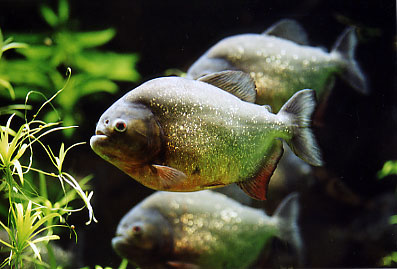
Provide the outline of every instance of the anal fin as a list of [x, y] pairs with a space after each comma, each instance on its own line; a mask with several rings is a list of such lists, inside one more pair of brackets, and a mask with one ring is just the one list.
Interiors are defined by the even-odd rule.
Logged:
[[198, 265], [182, 261], [168, 261], [166, 264], [170, 267], [165, 267], [167, 268], [184, 269], [198, 269], [202, 268]]
[[236, 183], [242, 190], [252, 198], [258, 200], [266, 200], [268, 185], [270, 181], [271, 176], [272, 176], [283, 153], [282, 141], [276, 140], [272, 147], [270, 151], [272, 153], [264, 159], [263, 165], [257, 176], [251, 179], [244, 181]]

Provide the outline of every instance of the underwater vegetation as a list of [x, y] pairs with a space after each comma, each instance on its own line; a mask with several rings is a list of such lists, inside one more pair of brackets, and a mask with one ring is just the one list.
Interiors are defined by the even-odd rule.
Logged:
[[[48, 155], [59, 158], [67, 152], [61, 169], [77, 180], [85, 194], [94, 193], [89, 201], [99, 222], [86, 226], [86, 211], [65, 214], [54, 209], [48, 213], [64, 214], [40, 225], [40, 229], [54, 225], [69, 225], [69, 227], [52, 227], [27, 240], [37, 247], [42, 263], [29, 243], [22, 253], [25, 266], [34, 261], [36, 268], [134, 268], [155, 265], [161, 268], [195, 268], [212, 263], [221, 268], [231, 264], [244, 268], [396, 267], [396, 246], [397, 185], [394, 162], [397, 158], [395, 71], [395, 1], [341, 1], [304, 0], [299, 2], [283, 1], [148, 1], [75, 1], [17, 1], [3, 0], [0, 9], [0, 24], [5, 44], [18, 44], [15, 49], [7, 49], [0, 60], [1, 95], [0, 125], [5, 126], [14, 112], [9, 128], [15, 133], [27, 122], [39, 119], [45, 123], [59, 123], [55, 127], [80, 125], [76, 128], [49, 133], [33, 144], [32, 167], [44, 172], [60, 174]], [[261, 115], [278, 118], [280, 108], [297, 92], [309, 88], [317, 93], [304, 94], [317, 102], [303, 130], [311, 131], [321, 154], [321, 166], [313, 166], [298, 157], [286, 141], [291, 133], [277, 132], [285, 141], [267, 137], [274, 130], [266, 125], [266, 135], [260, 136], [260, 126], [249, 121], [241, 121], [245, 106], [259, 109]], [[78, 193], [66, 183], [64, 193], [59, 178], [31, 170], [23, 176], [23, 187], [16, 167], [13, 177], [22, 190], [28, 189], [26, 198], [16, 197], [15, 215], [27, 213], [32, 200], [30, 219], [36, 224], [45, 214], [35, 215], [37, 205], [48, 199], [55, 208], [79, 209], [83, 204]], [[301, 251], [297, 251], [294, 243], [272, 233], [259, 233], [252, 239], [243, 241], [242, 248], [227, 248], [246, 236], [252, 235], [253, 229], [242, 235], [225, 228], [241, 208], [253, 213], [248, 220], [272, 219], [279, 214], [285, 199], [292, 193], [299, 193], [292, 204], [297, 204], [294, 230], [299, 232]], [[112, 133], [113, 148], [125, 149], [118, 156], [147, 168], [143, 174], [130, 176], [108, 161], [116, 156], [95, 153], [88, 143], [68, 148], [81, 141], [88, 142], [95, 131], [100, 136], [104, 129]], [[247, 37], [247, 33], [258, 39], [275, 44], [272, 51], [258, 55], [257, 41], [248, 49], [243, 41], [232, 56], [217, 51], [215, 63], [207, 58], [212, 48], [238, 37]], [[154, 103], [163, 109], [156, 110], [145, 100], [148, 86], [156, 97], [167, 94], [166, 83], [193, 87], [191, 103], [186, 102], [184, 89], [169, 90], [175, 106], [168, 106], [161, 97]], [[193, 78], [188, 73], [202, 58], [215, 69]], [[5, 192], [0, 204], [0, 222], [9, 227], [10, 206]], [[221, 113], [193, 114], [196, 97]], [[222, 175], [234, 175], [239, 172], [250, 184], [242, 189], [236, 184], [229, 184]], [[172, 238], [188, 247], [184, 253], [192, 253], [171, 258]], [[208, 190], [189, 192], [170, 192], [171, 188], [191, 188], [195, 185]], [[269, 85], [265, 91], [282, 94], [259, 99], [258, 88]], [[18, 160], [25, 167], [30, 160], [30, 151], [28, 147]], [[105, 115], [114, 115], [113, 131], [107, 130]], [[160, 193], [177, 202], [168, 203], [168, 198], [155, 203], [149, 202]], [[107, 61], [105, 54], [120, 56], [126, 62]], [[222, 240], [215, 243], [204, 242], [203, 233]], [[224, 123], [238, 122], [230, 137]], [[112, 76], [113, 70], [129, 73], [128, 79]], [[238, 114], [228, 105], [234, 99], [242, 108]], [[130, 252], [124, 255], [112, 247], [127, 240], [122, 249]], [[10, 245], [8, 233], [2, 228], [0, 239]], [[232, 209], [226, 212], [217, 211], [217, 201]], [[3, 244], [2, 262], [10, 256], [9, 248]], [[198, 94], [201, 87], [214, 90], [215, 94]], [[37, 241], [39, 237], [57, 235], [60, 239]], [[198, 179], [192, 185], [183, 185], [185, 177]], [[69, 66], [74, 71], [68, 82], [64, 74]], [[258, 193], [267, 195], [265, 201], [251, 199]], [[163, 145], [179, 146], [170, 155]], [[41, 110], [36, 119], [32, 117], [47, 99], [51, 99]], [[227, 249], [226, 255], [210, 256], [220, 249]], [[120, 114], [124, 109], [140, 119], [129, 120], [132, 115]], [[178, 107], [190, 117], [176, 116]], [[261, 185], [253, 184], [258, 175], [264, 179]], [[157, 235], [161, 231], [172, 231], [166, 238]], [[233, 227], [243, 232], [248, 224]], [[25, 103], [26, 94], [33, 90], [45, 95], [31, 93]], [[211, 246], [213, 253], [205, 250], [201, 245]], [[155, 183], [148, 188], [139, 181]], [[168, 78], [171, 73], [187, 77]], [[194, 128], [202, 117], [204, 125]], [[86, 43], [92, 33], [92, 47]], [[129, 95], [134, 97], [132, 102], [125, 101]], [[245, 250], [245, 254], [227, 256]], [[268, 67], [261, 71], [263, 60]], [[138, 105], [140, 97], [146, 103]], [[64, 90], [52, 98], [60, 88]], [[287, 112], [283, 120], [291, 117]]]
[[[135, 54], [124, 55], [110, 52], [103, 52], [92, 49], [109, 41], [115, 34], [113, 29], [94, 32], [76, 32], [67, 28], [69, 9], [67, 1], [59, 0], [58, 15], [46, 5], [41, 6], [41, 13], [45, 20], [53, 29], [53, 34], [20, 34], [4, 39], [0, 29], [0, 94], [7, 105], [0, 107], [0, 115], [7, 120], [0, 125], [0, 159], [2, 203], [0, 207], [2, 232], [0, 238], [2, 254], [1, 267], [20, 268], [54, 268], [75, 266], [71, 253], [50, 242], [59, 239], [66, 234], [60, 228], [68, 228], [70, 239], [74, 234], [77, 244], [77, 235], [74, 225], [69, 225], [68, 220], [72, 214], [87, 207], [89, 214], [89, 219], [86, 224], [96, 221], [90, 201], [93, 193], [87, 184], [92, 176], [77, 179], [64, 169], [65, 157], [70, 150], [85, 143], [80, 141], [67, 148], [59, 139], [60, 135], [54, 137], [54, 132], [70, 135], [77, 126], [67, 126], [77, 122], [76, 104], [85, 95], [105, 91], [114, 93], [118, 87], [111, 79], [133, 81], [140, 77], [133, 67], [137, 58]], [[78, 74], [71, 76], [70, 66], [75, 66]], [[13, 48], [25, 57], [17, 57], [15, 53], [8, 53]], [[67, 69], [67, 76], [61, 75], [60, 71], [61, 67]], [[98, 66], [99, 62], [101, 67], [110, 68], [112, 72], [104, 71]], [[6, 60], [5, 53], [15, 57]], [[13, 41], [16, 39], [24, 40], [28, 43]], [[84, 206], [78, 203], [79, 197], [83, 202]], [[52, 150], [56, 147], [60, 147], [58, 152]], [[66, 89], [67, 94], [59, 94]], [[61, 115], [65, 119], [61, 123]], [[43, 160], [47, 155], [47, 163]]]
[[[8, 203], [8, 210], [6, 205], [2, 204], [2, 212], [8, 221], [0, 221], [0, 224], [5, 232], [0, 241], [2, 245], [2, 251], [10, 253], [2, 262], [0, 267], [21, 268], [34, 264], [45, 266], [56, 263], [52, 246], [47, 245], [47, 250], [50, 254], [46, 261], [42, 260], [40, 243], [61, 239], [57, 232], [60, 227], [69, 228], [72, 234], [73, 228], [67, 224], [66, 219], [73, 212], [79, 211], [86, 207], [89, 212], [89, 219], [86, 224], [90, 224], [92, 220], [96, 221], [90, 201], [93, 193], [85, 191], [87, 182], [90, 178], [83, 179], [79, 182], [69, 173], [63, 170], [63, 164], [68, 151], [81, 143], [75, 144], [65, 149], [64, 143], [60, 145], [59, 153], [54, 153], [50, 146], [44, 144], [42, 140], [51, 133], [75, 127], [60, 126], [57, 122], [49, 123], [39, 120], [38, 116], [42, 108], [49, 103], [51, 99], [43, 103], [43, 104], [29, 121], [25, 113], [24, 121], [15, 132], [11, 127], [15, 114], [10, 115], [4, 126], [0, 126], [0, 166], [2, 182], [0, 186], [0, 190]], [[38, 163], [34, 156], [37, 151], [36, 144], [47, 154], [50, 163], [54, 166], [49, 172], [35, 167]], [[63, 195], [57, 195], [57, 200], [50, 196], [47, 187], [52, 177], [59, 181], [58, 189]], [[71, 202], [79, 197], [83, 200], [84, 206], [76, 209]], [[40, 184], [35, 184], [33, 179], [38, 177]], [[31, 91], [26, 98], [25, 104], [29, 101], [29, 94], [35, 94]]]
[[[382, 168], [378, 173], [378, 177], [379, 179], [383, 179], [386, 177], [393, 175], [397, 175], [397, 161], [395, 160], [390, 160], [386, 162], [385, 163]], [[385, 266], [393, 266], [397, 264], [397, 251], [393, 251], [388, 255], [383, 258], [382, 265]], [[392, 215], [389, 220], [390, 224], [395, 225], [397, 224], [397, 215]], [[397, 191], [396, 189], [396, 193], [397, 195]]]
[[[67, 0], [59, 0], [56, 11], [44, 4], [40, 6], [40, 12], [43, 19], [50, 28], [42, 32], [32, 33], [11, 33], [12, 39], [18, 42], [17, 52], [23, 56], [13, 59], [3, 59], [0, 66], [0, 74], [4, 80], [14, 85], [15, 91], [13, 91], [17, 99], [23, 99], [29, 90], [37, 90], [47, 96], [54, 94], [54, 89], [61, 89], [65, 83], [65, 79], [62, 73], [69, 67], [73, 69], [74, 74], [70, 79], [67, 92], [54, 100], [57, 110], [48, 111], [44, 118], [49, 121], [58, 121], [60, 116], [66, 125], [81, 124], [83, 116], [78, 111], [78, 103], [86, 96], [105, 92], [115, 94], [119, 88], [115, 81], [123, 81], [134, 82], [141, 78], [135, 68], [138, 57], [135, 53], [121, 53], [99, 50], [98, 47], [103, 46], [114, 38], [116, 31], [111, 28], [103, 30], [82, 32], [73, 29], [69, 14], [70, 8]], [[70, 129], [65, 133], [70, 136], [74, 129]]]

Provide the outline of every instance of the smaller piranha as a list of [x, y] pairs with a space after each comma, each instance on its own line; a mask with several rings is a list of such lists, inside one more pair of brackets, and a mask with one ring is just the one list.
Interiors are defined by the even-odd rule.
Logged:
[[310, 127], [310, 119], [315, 107], [315, 95], [313, 90], [302, 90], [295, 94], [283, 107], [278, 114], [271, 113], [266, 106], [260, 106], [252, 103], [255, 98], [255, 84], [250, 76], [240, 71], [228, 71], [218, 74], [205, 76], [199, 80], [194, 80], [177, 77], [164, 77], [151, 80], [129, 92], [107, 109], [98, 121], [95, 135], [90, 140], [91, 147], [97, 154], [117, 167], [145, 186], [156, 190], [177, 191], [193, 191], [221, 187], [236, 182], [249, 196], [262, 201], [266, 198], [267, 185], [281, 155], [283, 150], [280, 138], [286, 141], [295, 154], [310, 164], [318, 166], [322, 164], [320, 153]]
[[167, 268], [164, 266], [180, 268], [246, 268], [255, 262], [263, 249], [274, 236], [292, 245], [297, 255], [301, 255], [302, 244], [297, 222], [299, 212], [298, 195], [292, 194], [285, 198], [272, 217], [268, 216], [261, 210], [242, 205], [224, 195], [208, 190], [191, 193], [157, 192], [148, 197], [133, 208], [122, 218], [117, 228], [116, 235], [112, 240], [112, 245], [117, 254], [142, 268]]
[[331, 52], [327, 52], [320, 48], [308, 46], [307, 36], [302, 26], [293, 20], [285, 19], [272, 26], [262, 34], [242, 34], [228, 37], [220, 41], [205, 52], [187, 71], [187, 78], [196, 79], [204, 75], [227, 70], [239, 70], [249, 74], [254, 78], [257, 88], [257, 95], [256, 104], [270, 105], [274, 111], [278, 112], [282, 105], [299, 89], [309, 88], [316, 91], [319, 100], [325, 99], [333, 85], [335, 75], [339, 75], [358, 91], [362, 93], [368, 92], [366, 79], [354, 58], [354, 54], [357, 42], [356, 34], [353, 28], [348, 28], [337, 40]]

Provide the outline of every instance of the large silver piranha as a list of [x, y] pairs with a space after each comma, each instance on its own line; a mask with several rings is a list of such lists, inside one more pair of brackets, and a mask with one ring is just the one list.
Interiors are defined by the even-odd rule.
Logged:
[[274, 236], [292, 245], [297, 255], [297, 264], [299, 262], [302, 250], [302, 244], [298, 228], [297, 221], [299, 210], [297, 195], [293, 194], [284, 199], [272, 217], [266, 215], [263, 211], [244, 206], [224, 195], [207, 190], [193, 193], [156, 192], [131, 209], [121, 220], [117, 228], [116, 235], [112, 241], [112, 246], [117, 253], [141, 268], [246, 268], [254, 263], [264, 248]]
[[105, 111], [98, 122], [95, 135], [90, 140], [91, 147], [99, 155], [147, 187], [157, 190], [178, 191], [195, 191], [225, 186], [236, 182], [247, 194], [256, 199], [264, 200], [266, 196], [267, 186], [283, 150], [280, 138], [284, 139], [297, 156], [316, 167], [322, 164], [320, 153], [310, 128], [310, 118], [315, 107], [315, 95], [313, 90], [302, 90], [295, 94], [282, 108], [278, 114], [270, 113], [267, 106], [261, 106], [251, 103], [256, 98], [255, 84], [250, 76], [240, 71], [228, 71], [204, 77], [199, 81], [176, 77], [166, 77], [154, 79], [145, 83], [126, 94]]
[[223, 39], [213, 46], [190, 67], [187, 73], [188, 78], [196, 79], [204, 75], [227, 70], [239, 70], [250, 74], [255, 80], [258, 93], [256, 103], [270, 105], [276, 113], [282, 106], [297, 90], [308, 88], [315, 90], [319, 99], [324, 100], [333, 85], [335, 75], [339, 75], [353, 87], [364, 94], [368, 92], [366, 80], [354, 57], [357, 40], [354, 29], [350, 28], [343, 32], [336, 42], [330, 53], [320, 48], [309, 46], [306, 33], [300, 25], [294, 20], [286, 19], [275, 24], [262, 34], [240, 34]]

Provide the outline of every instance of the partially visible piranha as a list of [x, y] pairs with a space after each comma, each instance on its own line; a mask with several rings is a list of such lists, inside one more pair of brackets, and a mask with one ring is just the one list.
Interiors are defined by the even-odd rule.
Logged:
[[299, 89], [309, 88], [315, 90], [319, 99], [322, 100], [329, 92], [333, 85], [335, 75], [339, 75], [353, 87], [363, 94], [368, 92], [366, 80], [354, 57], [357, 40], [354, 29], [350, 28], [343, 32], [336, 42], [331, 52], [327, 52], [320, 48], [309, 46], [305, 32], [301, 26], [294, 20], [285, 19], [275, 24], [262, 34], [240, 34], [223, 39], [213, 46], [190, 67], [186, 77], [196, 79], [204, 75], [227, 70], [239, 70], [250, 74], [255, 80], [257, 88], [257, 96], [256, 103], [270, 105], [275, 112], [279, 111], [282, 105]]
[[112, 241], [113, 249], [121, 256], [142, 268], [164, 268], [168, 267], [187, 268], [246, 268], [255, 262], [266, 244], [274, 237], [277, 237], [293, 246], [296, 254], [301, 256], [302, 244], [297, 223], [299, 211], [298, 196], [293, 194], [284, 199], [272, 217], [268, 216], [261, 210], [244, 206], [222, 194], [207, 190], [191, 193], [157, 192], [148, 197], [129, 211], [121, 220], [117, 228], [116, 236]]
[[282, 153], [282, 143], [279, 138], [284, 139], [298, 156], [310, 164], [318, 166], [322, 164], [320, 153], [310, 128], [310, 118], [315, 107], [315, 98], [313, 90], [303, 90], [295, 94], [283, 107], [278, 114], [271, 113], [266, 106], [261, 106], [240, 100], [255, 100], [255, 86], [250, 76], [240, 71], [228, 71], [218, 75], [208, 75], [200, 81], [176, 77], [167, 77], [154, 79], [143, 84], [125, 95], [104, 112], [97, 125], [96, 134], [90, 140], [91, 147], [99, 155], [147, 187], [157, 190], [178, 191], [195, 191], [225, 186], [236, 182], [251, 197], [261, 200], [266, 198], [267, 185]]

